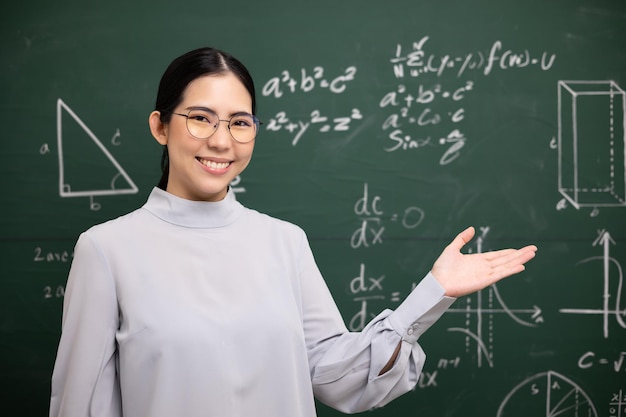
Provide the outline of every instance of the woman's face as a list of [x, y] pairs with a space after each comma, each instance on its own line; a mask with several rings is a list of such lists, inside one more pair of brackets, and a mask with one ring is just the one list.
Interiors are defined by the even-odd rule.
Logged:
[[[219, 201], [225, 197], [230, 182], [245, 169], [250, 162], [254, 147], [254, 140], [247, 143], [240, 143], [232, 139], [226, 122], [220, 122], [216, 131], [207, 139], [198, 139], [192, 136], [187, 129], [185, 117], [173, 114], [169, 124], [161, 124], [158, 112], [153, 112], [150, 116], [151, 131], [159, 143], [168, 147], [169, 159], [169, 174], [167, 191], [181, 198], [199, 201]], [[221, 120], [228, 120], [233, 114], [243, 112], [252, 113], [252, 99], [246, 88], [236, 76], [229, 72], [224, 74], [203, 76], [192, 81], [185, 90], [182, 101], [173, 113], [187, 114], [190, 108], [207, 108], [216, 113]]]

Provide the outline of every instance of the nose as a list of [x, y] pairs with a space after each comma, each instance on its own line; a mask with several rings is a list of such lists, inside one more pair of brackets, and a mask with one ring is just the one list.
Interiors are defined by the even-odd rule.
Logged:
[[207, 140], [207, 145], [212, 148], [221, 149], [226, 149], [230, 147], [232, 139], [228, 126], [230, 120], [219, 120], [215, 131]]

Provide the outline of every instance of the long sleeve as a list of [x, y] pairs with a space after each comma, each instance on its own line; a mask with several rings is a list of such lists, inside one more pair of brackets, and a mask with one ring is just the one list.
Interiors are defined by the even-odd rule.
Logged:
[[[211, 415], [241, 417], [256, 415], [315, 417], [315, 405], [312, 392], [325, 403], [345, 412], [356, 412], [383, 405], [415, 386], [425, 356], [415, 341], [451, 303], [433, 277], [426, 277], [395, 312], [384, 311], [364, 331], [350, 334], [317, 267], [304, 232], [296, 226], [244, 208], [231, 196], [217, 203], [184, 201], [156, 188], [143, 208], [90, 229], [78, 239], [66, 289], [61, 336], [52, 381], [50, 417], [197, 417]], [[401, 352], [393, 367], [382, 376], [377, 376], [401, 341]]]
[[[424, 364], [425, 355], [417, 340], [446, 310], [456, 299], [444, 295], [444, 290], [431, 273], [427, 275], [395, 311], [385, 310], [376, 317], [360, 332], [348, 332], [343, 324], [325, 284], [317, 278], [319, 274], [307, 244], [304, 249], [302, 272], [304, 316], [304, 325], [314, 392], [319, 400], [332, 407], [346, 413], [356, 413], [382, 406], [415, 387]], [[378, 374], [392, 357], [399, 343], [401, 348], [393, 367], [383, 375]], [[328, 329], [336, 329], [335, 335], [329, 336]]]
[[52, 381], [50, 417], [73, 417], [102, 416], [112, 417], [121, 416], [121, 405], [118, 379], [116, 375], [116, 348], [115, 335], [118, 327], [119, 317], [114, 284], [108, 267], [100, 251], [89, 238], [88, 234], [82, 234], [77, 243], [66, 289], [63, 312], [62, 331]]

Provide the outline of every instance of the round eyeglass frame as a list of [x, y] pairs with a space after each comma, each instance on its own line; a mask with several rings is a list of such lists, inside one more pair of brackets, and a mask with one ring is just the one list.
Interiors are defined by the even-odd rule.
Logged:
[[[227, 122], [227, 127], [230, 135], [233, 140], [239, 143], [249, 143], [255, 140], [258, 134], [259, 127], [263, 124], [258, 118], [257, 116], [243, 112], [233, 114], [229, 119], [219, 119], [219, 116], [213, 111], [209, 109], [200, 109], [192, 108], [186, 113], [188, 114], [174, 112], [171, 114], [181, 116], [186, 118], [186, 127], [190, 135], [199, 140], [204, 140], [208, 139], [215, 134], [219, 127], [219, 122]], [[199, 137], [193, 134], [189, 126], [190, 114], [195, 111], [199, 111], [207, 113], [211, 113], [216, 116], [217, 123], [214, 126], [212, 133], [205, 137]], [[255, 134], [251, 139], [244, 141], [236, 138], [231, 131], [231, 122], [235, 117], [243, 115], [252, 117], [253, 122], [255, 125]]]

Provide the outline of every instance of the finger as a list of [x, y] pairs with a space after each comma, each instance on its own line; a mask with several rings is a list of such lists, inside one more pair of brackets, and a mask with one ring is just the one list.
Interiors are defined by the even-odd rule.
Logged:
[[537, 250], [537, 248], [533, 245], [525, 247], [519, 250], [518, 261], [524, 264], [526, 263], [535, 257]]
[[516, 249], [512, 249], [508, 248], [510, 249], [505, 249], [497, 250], [486, 252], [484, 254], [486, 260], [495, 264], [505, 262], [514, 254], [518, 251]]
[[528, 246], [518, 250], [513, 254], [509, 256], [508, 263], [516, 263], [525, 264], [535, 256], [536, 252], [536, 247], [532, 246]]
[[525, 266], [522, 264], [515, 264], [513, 265], [503, 265], [493, 269], [490, 277], [493, 283], [494, 283], [502, 279], [522, 272], [525, 270]]
[[505, 249], [486, 253], [487, 257], [487, 260], [491, 262], [492, 266], [496, 266], [504, 264], [508, 262], [514, 262], [517, 260], [527, 259], [522, 261], [522, 264], [533, 258], [537, 249], [534, 245], [530, 245], [520, 249]]
[[533, 245], [529, 245], [527, 246], [522, 248], [519, 250], [527, 251], [525, 250], [531, 251], [535, 253], [536, 253], [538, 249], [537, 246]]
[[471, 241], [472, 238], [474, 237], [475, 231], [474, 227], [470, 226], [456, 236], [449, 246], [450, 247], [459, 251], [461, 250], [464, 245]]
[[492, 263], [492, 274], [500, 279], [510, 275], [516, 274], [525, 270], [525, 264], [535, 256], [536, 250], [529, 248], [526, 248], [517, 250], [515, 254], [506, 256], [506, 262], [497, 263]]

